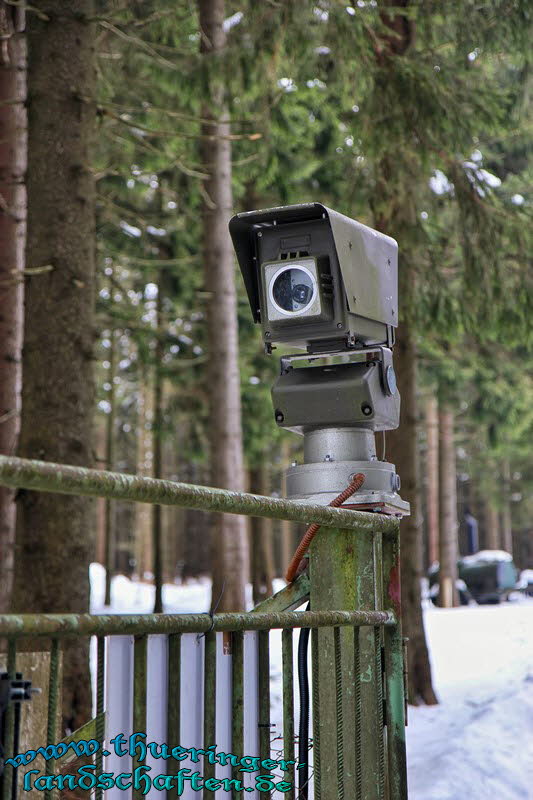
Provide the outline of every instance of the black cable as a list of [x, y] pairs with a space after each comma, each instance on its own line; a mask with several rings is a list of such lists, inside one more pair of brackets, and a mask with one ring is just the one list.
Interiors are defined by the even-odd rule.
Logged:
[[[308, 800], [308, 791], [309, 769], [308, 759], [309, 755], [309, 687], [308, 664], [307, 658], [310, 628], [301, 628], [299, 637], [298, 650], [298, 673], [300, 708], [299, 731], [298, 762], [305, 765], [298, 770], [298, 800]], [[306, 610], [310, 610], [310, 603], [308, 603]]]

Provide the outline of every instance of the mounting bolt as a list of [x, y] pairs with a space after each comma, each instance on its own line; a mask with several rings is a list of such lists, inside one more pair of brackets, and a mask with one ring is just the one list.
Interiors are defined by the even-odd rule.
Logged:
[[338, 324], [337, 322], [337, 327], [338, 329], [342, 329], [343, 328], [343, 324], [339, 322]]
[[363, 403], [361, 406], [361, 410], [364, 416], [370, 416], [373, 412], [372, 406], [367, 403]]
[[266, 331], [264, 335], [266, 339], [271, 337], [271, 333], [270, 331]]
[[275, 419], [277, 423], [282, 423], [284, 420], [284, 415], [280, 410], [276, 410], [275, 413]]
[[324, 461], [327, 462], [332, 462], [333, 460], [332, 456], [329, 454], [328, 454], [324, 457]]

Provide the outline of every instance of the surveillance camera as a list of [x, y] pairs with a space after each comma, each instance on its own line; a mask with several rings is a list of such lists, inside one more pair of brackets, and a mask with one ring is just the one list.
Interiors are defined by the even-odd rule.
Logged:
[[230, 231], [247, 292], [254, 321], [260, 323], [266, 348], [270, 352], [274, 343], [293, 345], [310, 353], [334, 353], [374, 346], [392, 347], [394, 339], [393, 331], [397, 324], [397, 243], [391, 238], [318, 203], [309, 203], [237, 214], [230, 222]]

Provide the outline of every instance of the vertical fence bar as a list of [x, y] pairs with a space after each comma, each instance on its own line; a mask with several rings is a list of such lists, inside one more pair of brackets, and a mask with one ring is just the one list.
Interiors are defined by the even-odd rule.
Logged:
[[[376, 739], [378, 763], [377, 768], [378, 796], [379, 800], [383, 800], [384, 796], [386, 772], [385, 756], [384, 721], [384, 683], [382, 649], [382, 629], [377, 625], [374, 629], [374, 652], [376, 683], [376, 701], [377, 707], [375, 735]], [[380, 611], [383, 607], [383, 587], [382, 566], [383, 556], [382, 537], [381, 533], [375, 533], [373, 539], [373, 558], [375, 609]]]
[[[5, 714], [4, 735], [4, 761], [14, 755], [15, 739], [15, 710], [13, 702], [9, 701], [8, 702]], [[12, 800], [17, 780], [17, 771], [10, 765], [4, 766], [2, 777], [2, 800]], [[16, 639], [8, 639], [6, 670], [8, 682], [16, 678]]]
[[[142, 732], [146, 732], [146, 696], [147, 674], [147, 635], [135, 636], [134, 643], [133, 688], [133, 733]], [[133, 771], [144, 763], [144, 759], [141, 759], [137, 751], [132, 759], [132, 769]], [[143, 800], [143, 796], [142, 785], [137, 788], [134, 785], [133, 790], [134, 800]]]
[[337, 626], [333, 631], [334, 635], [334, 653], [335, 675], [336, 709], [336, 728], [337, 750], [337, 795], [339, 800], [344, 800], [345, 793], [344, 788], [344, 742], [343, 719], [343, 688], [341, 656], [341, 647], [340, 630]]
[[[100, 747], [95, 757], [96, 770], [96, 774], [100, 774], [103, 770], [103, 757], [102, 752], [105, 733], [104, 706], [105, 655], [105, 637], [97, 637], [97, 666], [96, 689], [97, 700], [96, 705], [96, 715], [97, 719], [96, 728], [96, 739], [100, 743]], [[103, 794], [103, 789], [97, 786], [95, 789], [95, 800], [102, 800]]]
[[356, 800], [363, 798], [362, 781], [362, 726], [363, 722], [362, 713], [361, 682], [360, 635], [361, 629], [358, 627], [354, 629], [354, 717], [355, 721], [354, 728], [354, 746], [355, 768], [355, 792], [354, 796]]
[[[270, 759], [270, 670], [269, 647], [269, 631], [259, 631], [258, 636], [258, 681], [259, 703], [259, 748], [261, 760]], [[262, 792], [267, 797], [271, 797], [270, 792]], [[261, 774], [268, 775], [270, 771], [262, 771]]]
[[[168, 690], [167, 743], [171, 749], [180, 743], [181, 668], [181, 634], [171, 634], [168, 638], [168, 673], [167, 684]], [[179, 762], [171, 757], [168, 761], [167, 775], [175, 773], [180, 769]], [[167, 789], [167, 800], [174, 800], [176, 793], [176, 789]]]
[[[244, 747], [244, 635], [241, 631], [232, 633], [232, 747], [231, 752], [239, 757], [245, 754]], [[242, 800], [244, 792], [238, 791], [234, 783], [231, 788], [231, 800]], [[232, 766], [232, 780], [242, 782], [242, 774], [237, 766]]]
[[[59, 664], [60, 644], [58, 639], [54, 638], [51, 642], [49, 675], [47, 725], [47, 745], [55, 744], [57, 741], [57, 717], [59, 702]], [[45, 800], [52, 800], [57, 794], [57, 790], [47, 790], [44, 793]], [[55, 760], [51, 759], [47, 764], [47, 770], [48, 774], [54, 774], [55, 766]]]
[[[282, 632], [282, 672], [283, 694], [283, 749], [285, 761], [294, 761], [294, 705], [293, 656], [293, 631], [285, 628]], [[295, 776], [294, 764], [290, 764], [284, 775], [284, 781], [290, 783], [292, 788], [284, 794], [287, 800], [294, 800], [295, 794], [294, 786]]]
[[403, 671], [403, 645], [401, 629], [400, 557], [399, 533], [394, 536], [386, 537], [383, 544], [383, 571], [384, 579], [383, 596], [385, 606], [394, 610], [397, 621], [396, 626], [386, 626], [384, 632], [384, 647], [386, 702], [388, 779], [390, 800], [407, 800], [407, 775], [405, 741], [405, 717]]
[[[212, 632], [205, 634], [204, 679], [204, 739], [203, 748], [206, 749], [210, 746], [216, 744], [216, 634]], [[215, 765], [210, 763], [204, 758], [203, 774], [205, 782], [215, 777]], [[203, 796], [204, 800], [212, 800], [213, 794], [206, 786], [203, 791]]]
[[[259, 656], [258, 631], [246, 631], [244, 637], [244, 753], [250, 755], [260, 754], [259, 735], [260, 729], [258, 724], [260, 720], [259, 699]], [[246, 793], [244, 797], [248, 800], [260, 800], [260, 794], [255, 788], [255, 778], [253, 773], [242, 773], [241, 777]]]
[[[215, 738], [213, 742], [216, 746], [217, 751], [227, 753], [232, 752], [232, 734], [233, 730], [232, 721], [232, 638], [230, 632], [218, 632], [216, 636], [216, 721]], [[220, 782], [231, 780], [232, 771], [231, 764], [216, 763], [215, 768], [215, 775], [214, 790], [211, 794], [210, 800], [228, 800], [228, 795], [224, 788], [224, 783], [219, 787]]]

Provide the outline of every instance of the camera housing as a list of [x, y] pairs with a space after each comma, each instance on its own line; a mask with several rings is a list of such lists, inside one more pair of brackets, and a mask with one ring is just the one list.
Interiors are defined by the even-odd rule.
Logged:
[[316, 202], [241, 213], [232, 218], [229, 228], [246, 288], [254, 321], [261, 324], [265, 348], [270, 352], [275, 343], [291, 345], [311, 353], [348, 351], [373, 346], [392, 347], [398, 316], [397, 278], [397, 242], [393, 239]]

